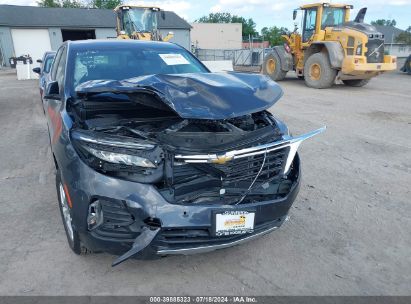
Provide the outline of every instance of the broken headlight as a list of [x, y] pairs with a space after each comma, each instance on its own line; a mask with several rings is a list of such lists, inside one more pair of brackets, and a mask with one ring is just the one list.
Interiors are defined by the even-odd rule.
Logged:
[[140, 141], [132, 138], [102, 133], [103, 132], [81, 131], [73, 131], [71, 135], [73, 144], [81, 159], [94, 169], [105, 172], [121, 172], [138, 173], [146, 175], [152, 174], [151, 170], [156, 170], [161, 162], [162, 150], [152, 143], [145, 141]]
[[83, 147], [94, 156], [104, 161], [111, 163], [118, 164], [122, 164], [132, 166], [144, 167], [149, 168], [155, 168], [156, 166], [149, 160], [145, 158], [134, 155], [125, 154], [107, 151], [100, 150], [87, 146]]

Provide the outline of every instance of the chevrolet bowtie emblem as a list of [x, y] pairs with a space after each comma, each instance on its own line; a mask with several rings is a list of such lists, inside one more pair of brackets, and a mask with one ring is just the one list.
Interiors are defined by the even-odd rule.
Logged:
[[220, 155], [222, 156], [217, 156], [217, 158], [210, 161], [213, 163], [216, 164], [224, 164], [232, 160], [233, 158], [232, 156]]

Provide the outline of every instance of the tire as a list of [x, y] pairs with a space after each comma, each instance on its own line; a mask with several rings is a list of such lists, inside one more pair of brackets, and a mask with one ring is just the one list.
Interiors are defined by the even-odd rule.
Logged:
[[272, 52], [272, 53], [267, 54], [264, 59], [263, 66], [263, 74], [268, 75], [271, 79], [275, 81], [279, 81], [284, 79], [287, 73], [287, 71], [282, 70], [281, 67], [281, 62], [279, 57], [276, 53]]
[[298, 79], [303, 80], [306, 78], [302, 75], [297, 75]]
[[[65, 231], [67, 239], [69, 246], [74, 253], [78, 255], [85, 254], [90, 252], [86, 247], [82, 246], [80, 240], [79, 235], [71, 223], [71, 209], [69, 208], [62, 180], [61, 179], [61, 173], [57, 168], [56, 177], [56, 184], [58, 200], [59, 207], [60, 213]], [[68, 226], [65, 216], [65, 212], [69, 212], [66, 216], [70, 216], [70, 226]]]
[[355, 87], [361, 87], [366, 85], [371, 80], [367, 79], [356, 79], [354, 80], [342, 80], [343, 83], [348, 86]]
[[306, 85], [309, 87], [320, 89], [329, 88], [333, 85], [338, 71], [332, 68], [327, 54], [320, 52], [312, 55], [307, 59], [304, 65], [304, 77]]

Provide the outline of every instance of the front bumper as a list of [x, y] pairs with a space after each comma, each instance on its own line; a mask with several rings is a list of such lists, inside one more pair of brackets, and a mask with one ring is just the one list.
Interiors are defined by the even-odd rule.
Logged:
[[[102, 251], [120, 255], [130, 251], [139, 241], [140, 236], [145, 229], [158, 230], [154, 237], [143, 249], [132, 255], [137, 258], [146, 259], [169, 255], [202, 253], [237, 245], [253, 239], [275, 230], [281, 226], [287, 217], [290, 208], [299, 190], [300, 182], [300, 165], [297, 153], [293, 165], [293, 183], [289, 192], [286, 196], [273, 200], [259, 201], [251, 204], [225, 205], [223, 201], [217, 204], [199, 205], [188, 204], [184, 205], [171, 204], [165, 200], [153, 185], [136, 183], [104, 175], [93, 170], [79, 160], [73, 162], [62, 172], [66, 172], [64, 179], [68, 186], [73, 203], [72, 215], [74, 228], [78, 232], [81, 241], [85, 246], [93, 251]], [[123, 206], [119, 209], [110, 208], [110, 212], [124, 214], [124, 210], [130, 213], [133, 222], [125, 232], [124, 227], [114, 228], [109, 231], [96, 229], [89, 232], [87, 224], [88, 205], [97, 199]], [[213, 212], [233, 211], [234, 210], [252, 210], [255, 214], [255, 225], [254, 232], [250, 234], [219, 237], [213, 235], [212, 220]], [[124, 219], [113, 216], [113, 223]]]
[[362, 78], [370, 78], [384, 72], [397, 70], [396, 56], [384, 55], [384, 63], [367, 63], [365, 56], [346, 56], [343, 61], [342, 66], [342, 73], [347, 75], [356, 76], [365, 76]]

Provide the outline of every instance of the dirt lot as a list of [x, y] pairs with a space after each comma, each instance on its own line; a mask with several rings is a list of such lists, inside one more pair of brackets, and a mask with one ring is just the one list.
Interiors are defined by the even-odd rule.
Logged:
[[286, 95], [270, 110], [288, 124], [293, 133], [298, 134], [327, 124], [327, 132], [304, 143], [301, 149], [303, 176], [301, 191], [291, 211], [291, 219], [278, 231], [242, 246], [202, 255], [172, 257], [154, 261], [129, 261], [115, 268], [110, 266], [114, 257], [107, 254], [76, 256], [68, 248], [57, 205], [53, 165], [48, 144], [47, 126], [41, 109], [36, 81], [16, 81], [14, 75], [2, 72], [0, 76], [0, 270], [0, 295], [125, 295], [176, 294], [331, 295], [411, 295], [411, 76], [396, 73], [379, 77], [363, 88], [350, 88], [342, 85], [326, 90], [308, 89], [302, 82], [291, 78], [281, 83]]

